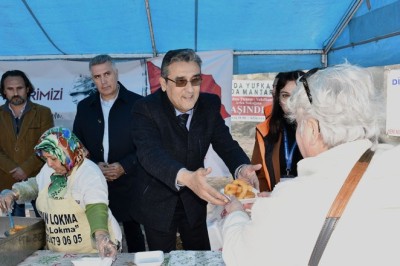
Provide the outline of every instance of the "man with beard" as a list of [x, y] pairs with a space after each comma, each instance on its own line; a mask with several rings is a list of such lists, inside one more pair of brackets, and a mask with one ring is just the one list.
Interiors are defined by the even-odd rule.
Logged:
[[[17, 70], [11, 70], [6, 72], [2, 75], [1, 82], [0, 92], [2, 96], [6, 101], [4, 105], [0, 106], [0, 130], [1, 134], [0, 143], [0, 190], [6, 189], [10, 189], [14, 183], [25, 180], [30, 177], [36, 176], [43, 165], [43, 161], [34, 153], [34, 147], [37, 143], [41, 135], [48, 129], [54, 126], [53, 116], [50, 109], [44, 106], [31, 102], [29, 98], [34, 90], [34, 87], [24, 72]], [[13, 216], [25, 216], [25, 204], [15, 204], [12, 213]]]

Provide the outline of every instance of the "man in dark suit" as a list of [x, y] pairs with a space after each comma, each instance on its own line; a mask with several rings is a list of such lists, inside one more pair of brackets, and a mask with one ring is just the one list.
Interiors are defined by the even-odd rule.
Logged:
[[[234, 177], [246, 179], [258, 189], [258, 181], [255, 171], [259, 169], [261, 165], [254, 166], [249, 164], [249, 159], [236, 141], [234, 141], [220, 113], [221, 103], [220, 98], [214, 94], [200, 93], [201, 77], [201, 59], [192, 49], [170, 50], [165, 56], [162, 63], [160, 80], [161, 88], [154, 93], [136, 102], [133, 109], [134, 128], [133, 133], [133, 140], [137, 147], [137, 156], [146, 173], [137, 175], [134, 186], [136, 198], [134, 212], [135, 218], [144, 225], [147, 240], [150, 250], [162, 250], [167, 253], [176, 248], [176, 233], [179, 232], [183, 243], [183, 248], [187, 250], [210, 250], [206, 221], [206, 208], [207, 202], [220, 205], [224, 205], [228, 202], [227, 198], [209, 185], [206, 181], [206, 176], [212, 172], [210, 168], [204, 169], [204, 158], [211, 144], [216, 152], [223, 160]], [[180, 119], [184, 115], [186, 120], [181, 123]]]
[[131, 109], [135, 101], [143, 97], [126, 89], [118, 80], [118, 71], [111, 57], [107, 55], [99, 55], [90, 60], [89, 67], [93, 80], [98, 90], [97, 92], [81, 101], [78, 105], [73, 127], [73, 131], [90, 152], [90, 159], [97, 163], [107, 180], [109, 195], [109, 205], [113, 214], [119, 222], [122, 222], [129, 252], [145, 251], [144, 237], [139, 224], [131, 216], [133, 182], [136, 177], [136, 148], [132, 142], [131, 127], [133, 121], [131, 117]]

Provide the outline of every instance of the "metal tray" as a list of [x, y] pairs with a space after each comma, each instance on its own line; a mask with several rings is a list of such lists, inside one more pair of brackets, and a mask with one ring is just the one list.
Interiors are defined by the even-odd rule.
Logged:
[[28, 257], [34, 252], [41, 249], [45, 246], [45, 226], [44, 221], [40, 218], [36, 218], [14, 217], [14, 221], [16, 225], [26, 225], [26, 228], [8, 237], [3, 234], [10, 229], [9, 224], [9, 217], [0, 217], [0, 251], [1, 265], [9, 266], [7, 265], [13, 266], [24, 260]]

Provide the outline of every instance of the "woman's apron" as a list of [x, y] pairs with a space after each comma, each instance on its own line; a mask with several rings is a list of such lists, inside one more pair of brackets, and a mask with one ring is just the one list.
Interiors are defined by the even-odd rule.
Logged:
[[[53, 199], [48, 196], [48, 186], [41, 190], [36, 201], [36, 205], [46, 225], [46, 240], [48, 249], [57, 252], [80, 253], [98, 253], [90, 233], [90, 226], [84, 209], [82, 209], [72, 196], [70, 187], [71, 188], [74, 182], [76, 169], [73, 169], [72, 174], [68, 177], [69, 181], [67, 187], [67, 191], [63, 199]], [[108, 222], [108, 226], [111, 236], [111, 240], [115, 239], [112, 232], [109, 218]]]

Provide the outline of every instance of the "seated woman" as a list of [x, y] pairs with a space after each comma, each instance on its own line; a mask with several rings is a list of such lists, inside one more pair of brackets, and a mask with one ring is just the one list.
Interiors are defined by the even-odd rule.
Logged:
[[258, 198], [251, 209], [251, 219], [238, 201], [234, 199], [225, 207], [227, 214], [222, 228], [223, 242], [223, 258], [227, 265], [308, 265], [309, 261], [323, 224], [335, 198], [353, 167], [364, 152], [371, 148], [376, 151], [352, 196], [335, 228], [318, 265], [400, 265], [400, 254], [398, 250], [400, 243], [400, 176], [398, 166], [400, 155], [400, 146], [393, 146], [386, 144], [377, 144], [384, 127], [385, 102], [379, 90], [375, 89], [372, 77], [368, 70], [348, 64], [342, 64], [314, 72], [309, 72], [299, 79], [297, 86], [287, 104], [291, 119], [297, 121], [296, 140], [304, 158], [298, 164], [298, 176], [276, 185], [269, 197]]
[[265, 106], [264, 111], [266, 120], [256, 126], [256, 139], [253, 151], [252, 160], [252, 164], [262, 164], [262, 168], [257, 173], [259, 180], [261, 191], [271, 191], [281, 178], [289, 178], [297, 176], [297, 163], [302, 157], [296, 143], [295, 134], [296, 127], [294, 123], [289, 122], [285, 115], [287, 114], [286, 101], [290, 97], [293, 90], [296, 86], [296, 80], [305, 73], [301, 71], [294, 71], [290, 72], [281, 72], [275, 78], [273, 88], [273, 104]]
[[99, 252], [101, 257], [111, 257], [115, 259], [118, 252], [122, 235], [118, 224], [108, 208], [108, 192], [105, 178], [96, 164], [87, 159], [88, 153], [86, 149], [71, 131], [67, 128], [55, 127], [44, 132], [34, 150], [46, 163], [36, 177], [31, 178], [24, 182], [20, 182], [13, 185], [12, 190], [6, 190], [1, 193], [0, 200], [0, 207], [3, 212], [8, 212], [15, 201], [24, 202], [36, 199], [37, 208], [46, 225], [46, 232], [47, 248], [53, 251], [79, 253], [90, 253]]

